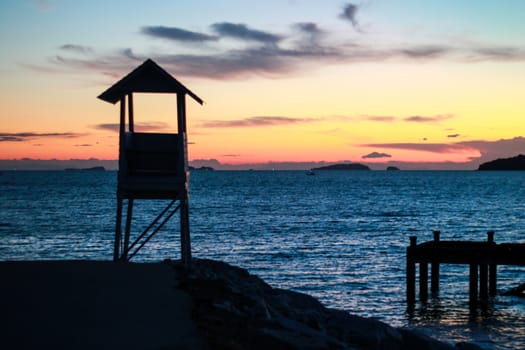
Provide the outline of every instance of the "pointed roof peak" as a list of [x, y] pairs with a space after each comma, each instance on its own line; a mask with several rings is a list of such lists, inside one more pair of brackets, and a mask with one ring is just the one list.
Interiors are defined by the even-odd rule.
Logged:
[[129, 93], [136, 92], [165, 93], [187, 94], [200, 104], [204, 104], [201, 99], [166, 71], [150, 58], [149, 58], [108, 89], [97, 97], [109, 103], [116, 103], [123, 97]]

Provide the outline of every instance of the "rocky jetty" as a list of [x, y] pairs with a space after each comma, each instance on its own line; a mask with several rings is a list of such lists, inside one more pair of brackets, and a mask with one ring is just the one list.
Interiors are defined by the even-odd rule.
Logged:
[[189, 293], [193, 301], [193, 318], [212, 349], [382, 349], [409, 350], [432, 349], [436, 350], [455, 349], [480, 349], [475, 345], [463, 343], [453, 346], [406, 329], [397, 329], [377, 320], [352, 315], [344, 311], [327, 308], [314, 298], [305, 294], [271, 287], [257, 276], [249, 274], [246, 270], [217, 261], [194, 259], [190, 268], [186, 268], [179, 263], [173, 263], [178, 279], [178, 287]]
[[314, 171], [333, 170], [372, 170], [367, 166], [362, 164], [356, 163], [345, 163], [343, 164], [337, 164], [326, 166], [311, 169]]
[[520, 154], [520, 155], [514, 157], [508, 158], [497, 159], [489, 162], [483, 163], [478, 167], [478, 170], [525, 170], [525, 155]]

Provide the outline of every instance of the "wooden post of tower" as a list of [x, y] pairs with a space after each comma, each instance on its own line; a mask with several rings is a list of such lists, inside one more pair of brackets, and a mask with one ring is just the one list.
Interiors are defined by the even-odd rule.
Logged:
[[[127, 208], [126, 223], [125, 228], [124, 241], [122, 253], [122, 260], [127, 261], [128, 257], [129, 246], [130, 240], [133, 208], [134, 200], [132, 197], [127, 200]], [[128, 102], [128, 129], [129, 133], [134, 133], [134, 126], [133, 93], [131, 92], [127, 94]]]
[[181, 94], [177, 94], [177, 109], [178, 131], [181, 137], [180, 140], [181, 144], [180, 147], [182, 151], [184, 160], [182, 164], [181, 175], [184, 176], [186, 185], [183, 189], [181, 196], [180, 218], [181, 240], [181, 259], [184, 264], [188, 264], [191, 260], [191, 247], [189, 221], [189, 204], [188, 171], [187, 140], [186, 116], [185, 95]]

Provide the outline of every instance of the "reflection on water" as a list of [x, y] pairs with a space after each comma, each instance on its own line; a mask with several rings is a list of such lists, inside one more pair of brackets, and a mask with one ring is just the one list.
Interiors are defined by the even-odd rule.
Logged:
[[[499, 296], [473, 314], [468, 307], [468, 266], [442, 265], [439, 296], [417, 304], [408, 313], [405, 301], [405, 251], [411, 235], [418, 235], [419, 241], [432, 240], [432, 230], [441, 230], [443, 240], [485, 240], [487, 231], [496, 231], [495, 242], [524, 242], [525, 214], [523, 202], [525, 195], [525, 178], [521, 172], [322, 172], [306, 177], [303, 172], [254, 172], [195, 172], [191, 175], [190, 198], [190, 223], [194, 256], [222, 260], [246, 268], [272, 285], [312, 294], [328, 306], [347, 310], [360, 315], [377, 318], [396, 326], [410, 326], [446, 341], [474, 341], [488, 349], [525, 348], [525, 302], [520, 298]], [[111, 259], [116, 211], [116, 172], [4, 172], [0, 181], [0, 259]], [[180, 252], [178, 222], [174, 220], [159, 232], [137, 256], [138, 260], [157, 260], [168, 257], [177, 258]], [[140, 233], [167, 203], [160, 201], [137, 201], [135, 208], [134, 234]], [[498, 292], [514, 287], [525, 280], [524, 267], [499, 266], [498, 271]]]
[[521, 349], [525, 343], [523, 312], [525, 312], [523, 300], [516, 297], [494, 297], [474, 308], [469, 307], [468, 299], [433, 296], [425, 303], [419, 303], [413, 308], [407, 310], [408, 325], [430, 335], [439, 333], [457, 341], [474, 341], [485, 348], [512, 349]]

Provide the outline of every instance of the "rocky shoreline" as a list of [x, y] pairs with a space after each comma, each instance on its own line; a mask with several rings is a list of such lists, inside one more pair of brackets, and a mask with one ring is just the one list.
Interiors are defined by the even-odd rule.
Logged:
[[0, 349], [138, 349], [230, 349], [234, 350], [255, 349], [333, 349], [422, 350], [481, 349], [475, 345], [466, 343], [448, 344], [403, 328], [395, 328], [377, 320], [356, 316], [344, 311], [327, 308], [310, 295], [272, 287], [256, 276], [243, 269], [218, 261], [199, 259], [193, 259], [189, 268], [178, 261], [166, 260], [161, 263], [115, 263], [111, 261], [66, 260], [46, 261], [0, 261], [0, 276], [2, 283], [0, 290], [0, 307], [3, 317]]
[[379, 349], [413, 350], [430, 349], [436, 350], [455, 349], [481, 349], [474, 344], [462, 343], [451, 345], [404, 328], [395, 328], [377, 320], [352, 315], [344, 311], [327, 308], [314, 298], [308, 295], [278, 288], [273, 288], [258, 277], [241, 268], [229, 265], [223, 262], [199, 259], [194, 259], [189, 269], [176, 262], [170, 262], [178, 273], [178, 287], [189, 293], [193, 299], [192, 316], [200, 331], [206, 338], [212, 349]]

